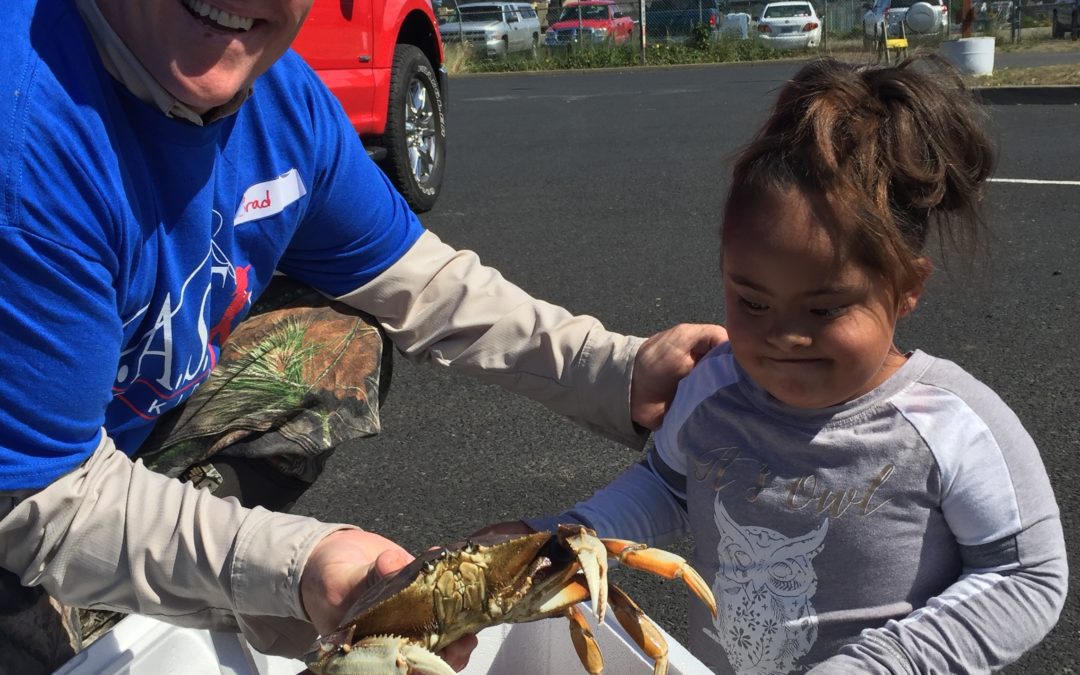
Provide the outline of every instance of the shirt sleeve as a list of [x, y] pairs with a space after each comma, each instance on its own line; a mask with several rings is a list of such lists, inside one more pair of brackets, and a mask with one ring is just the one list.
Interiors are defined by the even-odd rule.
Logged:
[[571, 509], [559, 515], [525, 520], [535, 530], [554, 530], [560, 523], [579, 523], [594, 529], [599, 536], [627, 539], [657, 547], [662, 547], [678, 540], [690, 531], [685, 501], [679, 497], [665, 478], [674, 475], [653, 450], [646, 461], [634, 465], [588, 499], [577, 504]]
[[[310, 204], [277, 267], [278, 271], [304, 282], [330, 296], [345, 294], [367, 283], [387, 269], [411, 247], [425, 230], [405, 200], [370, 158], [337, 101], [319, 82], [313, 81], [309, 88], [314, 101], [310, 106], [310, 139], [299, 139], [301, 143], [318, 152], [319, 161], [308, 196]], [[317, 80], [317, 76], [304, 66], [299, 64], [308, 80]]]
[[23, 585], [40, 585], [52, 596], [69, 605], [142, 614], [183, 626], [243, 632], [251, 644], [262, 652], [294, 657], [304, 654], [317, 635], [305, 616], [299, 590], [304, 564], [317, 543], [330, 532], [351, 526], [325, 524], [310, 518], [251, 509], [151, 471], [115, 449], [103, 432], [98, 450], [84, 464], [39, 492], [0, 494], [0, 566], [19, 572]]
[[919, 406], [902, 412], [932, 448], [941, 473], [941, 509], [959, 544], [964, 572], [954, 583], [905, 618], [862, 633], [858, 639], [812, 671], [816, 673], [857, 673], [990, 672], [1012, 662], [1040, 642], [1055, 624], [1064, 605], [1068, 581], [1065, 545], [1059, 510], [1037, 448], [1012, 411], [989, 390], [981, 386], [962, 400], [944, 388], [929, 388], [919, 393]]
[[634, 359], [643, 339], [610, 332], [594, 317], [572, 314], [565, 309], [536, 299], [504, 278], [498, 271], [482, 265], [476, 253], [456, 250], [440, 241], [435, 234], [426, 231], [400, 259], [374, 280], [338, 299], [376, 317], [399, 349], [408, 359], [439, 363], [537, 401], [597, 433], [635, 448], [643, 447], [647, 435], [631, 421], [629, 399]]

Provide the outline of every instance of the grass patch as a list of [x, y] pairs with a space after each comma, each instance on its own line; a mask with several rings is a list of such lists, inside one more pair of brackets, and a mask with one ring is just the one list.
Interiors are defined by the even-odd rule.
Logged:
[[1037, 67], [1015, 68], [996, 68], [991, 75], [970, 79], [969, 84], [982, 87], [991, 86], [1021, 86], [1044, 85], [1080, 85], [1080, 69], [1074, 64], [1069, 65], [1056, 65]]
[[[502, 59], [489, 59], [472, 52], [467, 45], [454, 44], [446, 47], [447, 68], [450, 74], [561, 70], [641, 66], [642, 60], [639, 44], [635, 43], [618, 46], [604, 46], [578, 45], [554, 49], [543, 47], [534, 55], [530, 53], [514, 54]], [[742, 40], [725, 40], [701, 44], [685, 43], [661, 43], [649, 44], [646, 51], [646, 64], [652, 66], [759, 61], [810, 54], [791, 50], [777, 50], [756, 39]]]

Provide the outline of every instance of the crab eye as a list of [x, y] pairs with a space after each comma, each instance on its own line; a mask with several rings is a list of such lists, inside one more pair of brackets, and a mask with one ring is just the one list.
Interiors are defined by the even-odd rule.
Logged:
[[471, 554], [476, 553], [480, 548], [471, 540], [466, 540], [464, 547], [464, 551]]

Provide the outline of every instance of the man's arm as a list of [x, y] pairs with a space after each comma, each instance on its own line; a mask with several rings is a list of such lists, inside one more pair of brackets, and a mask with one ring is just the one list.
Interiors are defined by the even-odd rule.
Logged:
[[634, 426], [629, 413], [632, 366], [642, 339], [608, 332], [595, 317], [573, 315], [562, 308], [533, 298], [492, 268], [483, 266], [474, 252], [456, 250], [440, 241], [432, 232], [425, 232], [409, 251], [373, 281], [337, 299], [373, 315], [380, 321], [399, 350], [411, 359], [436, 362], [533, 399], [593, 431], [633, 447], [642, 447], [646, 434]]
[[501, 276], [499, 272], [482, 264], [474, 252], [455, 250], [427, 231], [398, 261], [368, 284], [337, 299], [376, 316], [398, 348], [410, 359], [436, 362], [529, 397], [597, 433], [635, 448], [643, 447], [648, 430], [658, 426], [678, 382], [708, 350], [726, 338], [726, 332], [719, 326], [678, 326], [646, 340], [607, 331], [595, 317], [573, 315], [565, 309], [536, 299]]
[[[297, 657], [311, 645], [317, 634], [306, 617], [313, 604], [301, 598], [301, 577], [308, 578], [307, 586], [342, 594], [304, 572], [307, 559], [328, 534], [349, 526], [320, 523], [314, 519], [241, 507], [234, 499], [224, 500], [151, 471], [115, 449], [104, 433], [98, 449], [83, 465], [38, 492], [0, 496], [0, 566], [20, 572], [24, 585], [40, 584], [51, 595], [70, 605], [140, 613], [178, 625], [242, 631], [258, 650]], [[344, 594], [337, 608], [325, 609], [319, 619], [324, 626], [337, 620], [325, 616], [343, 610]]]

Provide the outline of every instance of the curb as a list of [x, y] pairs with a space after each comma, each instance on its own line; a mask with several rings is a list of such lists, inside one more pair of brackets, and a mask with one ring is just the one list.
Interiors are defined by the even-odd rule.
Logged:
[[994, 105], [1080, 105], [1080, 86], [1066, 85], [1048, 85], [1044, 86], [1012, 86], [990, 87], [975, 87], [974, 92], [983, 104]]

